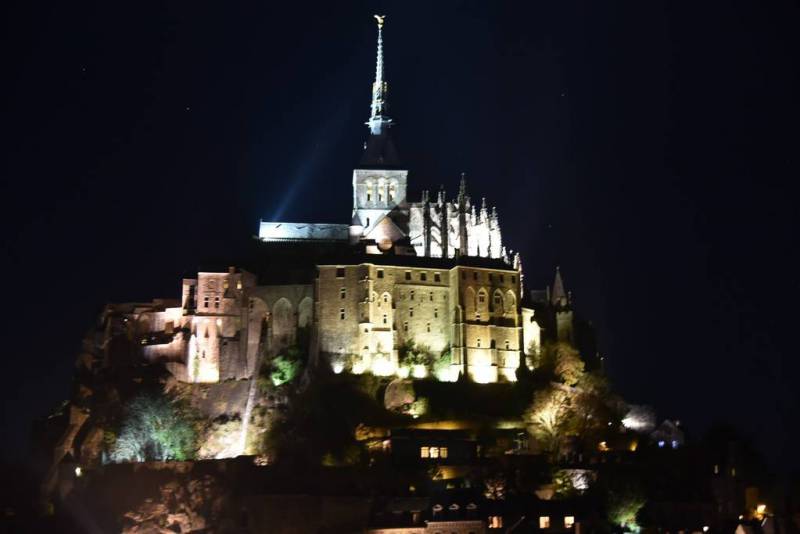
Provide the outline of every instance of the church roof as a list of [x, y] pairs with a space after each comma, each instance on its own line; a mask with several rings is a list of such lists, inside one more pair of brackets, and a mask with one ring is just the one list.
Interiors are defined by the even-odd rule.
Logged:
[[370, 134], [365, 144], [365, 149], [359, 164], [359, 168], [373, 169], [395, 169], [400, 168], [400, 159], [393, 141], [389, 134], [388, 129], [384, 129], [380, 134]]

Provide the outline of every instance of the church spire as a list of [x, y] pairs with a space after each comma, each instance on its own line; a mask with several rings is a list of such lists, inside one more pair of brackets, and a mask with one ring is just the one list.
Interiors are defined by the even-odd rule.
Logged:
[[560, 268], [557, 265], [551, 298], [551, 304], [557, 306], [559, 305], [563, 306], [569, 303], [568, 295], [565, 290], [563, 280], [560, 272]]
[[384, 80], [383, 41], [382, 34], [382, 30], [384, 23], [385, 15], [374, 15], [378, 25], [376, 67], [375, 80], [372, 87], [371, 116], [366, 124], [370, 129], [371, 135], [379, 135], [383, 133], [385, 129], [391, 126], [392, 120], [385, 113], [387, 109], [387, 102], [386, 97], [388, 90], [388, 85]]

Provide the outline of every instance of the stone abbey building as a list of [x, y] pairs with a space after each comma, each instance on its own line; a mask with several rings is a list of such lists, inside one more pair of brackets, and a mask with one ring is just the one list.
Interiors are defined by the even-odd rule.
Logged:
[[[448, 200], [443, 189], [434, 195], [424, 191], [419, 202], [410, 202], [406, 195], [409, 171], [403, 168], [389, 132], [393, 123], [387, 114], [387, 84], [384, 80], [382, 22], [379, 18], [376, 74], [373, 86], [369, 132], [362, 158], [352, 175], [353, 205], [349, 224], [317, 224], [261, 221], [259, 230], [260, 246], [270, 258], [303, 250], [304, 268], [273, 266], [259, 275], [235, 268], [197, 273], [196, 277], [183, 280], [181, 300], [109, 306], [106, 315], [109, 328], [125, 328], [141, 355], [151, 361], [163, 361], [178, 379], [189, 382], [214, 382], [252, 377], [263, 358], [272, 358], [296, 343], [308, 348], [311, 363], [339, 373], [370, 373], [382, 376], [429, 376], [453, 382], [462, 374], [478, 382], [514, 381], [518, 367], [529, 364], [541, 341], [543, 327], [550, 336], [569, 341], [574, 337], [569, 299], [558, 272], [552, 291], [524, 293], [520, 258], [505, 250], [496, 209], [488, 209], [484, 199], [479, 208], [469, 197], [463, 177], [456, 199]], [[425, 353], [426, 361], [404, 358], [412, 347], [415, 354]], [[291, 269], [300, 275], [284, 276]]]

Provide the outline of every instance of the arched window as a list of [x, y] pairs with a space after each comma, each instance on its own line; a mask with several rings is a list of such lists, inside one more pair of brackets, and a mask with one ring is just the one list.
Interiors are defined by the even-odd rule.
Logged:
[[498, 314], [502, 314], [504, 310], [504, 301], [502, 293], [500, 290], [496, 290], [493, 294], [493, 311]]
[[377, 201], [380, 203], [384, 202], [385, 184], [384, 180], [379, 180], [377, 187]]
[[396, 181], [395, 183], [394, 181], [390, 183], [388, 190], [388, 201], [390, 202], [394, 202], [396, 197], [397, 189]]
[[514, 313], [516, 310], [516, 298], [513, 292], [509, 290], [506, 292], [505, 301], [505, 313]]
[[366, 184], [366, 199], [367, 203], [372, 201], [373, 189], [373, 182], [371, 181], [367, 181]]

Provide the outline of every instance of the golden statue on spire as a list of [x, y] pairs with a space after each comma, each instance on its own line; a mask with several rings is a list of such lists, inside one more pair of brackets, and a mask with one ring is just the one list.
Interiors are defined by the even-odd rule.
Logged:
[[380, 15], [374, 14], [376, 15], [373, 15], [377, 22], [379, 30], [380, 29], [382, 28], [384, 23], [385, 15]]

